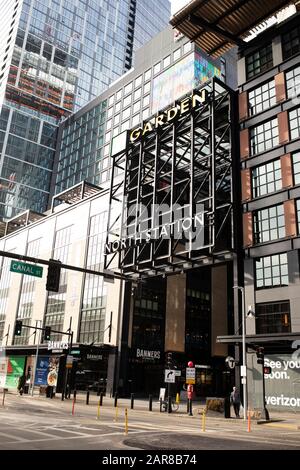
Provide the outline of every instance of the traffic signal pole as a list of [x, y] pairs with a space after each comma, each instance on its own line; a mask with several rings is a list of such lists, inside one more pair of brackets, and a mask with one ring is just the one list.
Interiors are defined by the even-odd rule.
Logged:
[[[37, 367], [38, 356], [39, 350], [39, 345], [41, 337], [41, 332], [40, 334], [41, 329], [40, 328], [38, 329], [37, 326], [38, 323], [41, 323], [41, 320], [36, 320], [36, 324], [35, 339], [36, 341], [36, 335], [37, 337], [37, 344], [36, 351], [35, 362], [32, 380], [31, 390], [31, 394], [33, 397], [34, 391], [35, 378]], [[36, 330], [40, 330], [38, 331]]]

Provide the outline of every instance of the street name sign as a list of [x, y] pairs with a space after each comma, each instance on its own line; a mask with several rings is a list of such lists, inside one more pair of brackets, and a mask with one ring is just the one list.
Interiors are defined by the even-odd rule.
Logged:
[[13, 272], [37, 277], [42, 278], [43, 274], [43, 267], [18, 261], [11, 260], [10, 271]]

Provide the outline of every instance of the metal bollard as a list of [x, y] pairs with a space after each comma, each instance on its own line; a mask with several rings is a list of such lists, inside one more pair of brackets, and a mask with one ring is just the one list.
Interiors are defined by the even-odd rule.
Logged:
[[160, 412], [162, 412], [162, 399], [161, 397], [159, 401], [160, 403]]
[[126, 407], [125, 410], [125, 435], [128, 435], [128, 411]]
[[190, 401], [189, 410], [189, 416], [193, 416], [192, 409], [192, 399], [188, 400]]
[[134, 395], [132, 392], [131, 397], [131, 409], [134, 409]]
[[2, 405], [4, 408], [5, 398], [5, 397], [7, 389], [3, 388], [3, 392]]
[[100, 394], [100, 406], [104, 405], [103, 404], [103, 395], [104, 395], [102, 391]]
[[149, 398], [149, 411], [152, 411], [152, 396], [150, 393]]
[[190, 406], [190, 399], [187, 399], [187, 414], [189, 414]]
[[167, 409], [168, 413], [171, 413], [172, 411], [172, 397], [170, 396], [168, 396], [168, 402]]
[[89, 397], [90, 393], [88, 389], [86, 396], [86, 405], [89, 405]]
[[118, 394], [116, 391], [114, 398], [114, 407], [117, 407], [118, 398]]

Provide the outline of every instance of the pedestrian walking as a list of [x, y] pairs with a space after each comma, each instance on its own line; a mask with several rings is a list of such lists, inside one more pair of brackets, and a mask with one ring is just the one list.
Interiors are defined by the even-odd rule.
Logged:
[[24, 373], [23, 375], [19, 377], [18, 385], [17, 388], [19, 392], [20, 396], [22, 396], [24, 391], [24, 388], [26, 380]]
[[237, 387], [233, 387], [233, 391], [232, 391], [230, 396], [230, 400], [233, 406], [236, 417], [236, 418], [240, 418], [239, 412], [240, 414], [240, 409], [241, 403], [239, 389], [238, 391]]

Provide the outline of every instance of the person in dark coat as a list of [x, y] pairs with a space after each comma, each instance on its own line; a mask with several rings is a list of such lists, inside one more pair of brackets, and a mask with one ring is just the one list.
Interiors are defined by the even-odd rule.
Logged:
[[24, 388], [26, 380], [25, 375], [23, 375], [19, 377], [18, 386], [18, 388], [17, 386], [20, 395], [22, 395], [24, 391]]
[[236, 418], [240, 418], [240, 414], [239, 416], [241, 402], [240, 398], [240, 394], [237, 388], [238, 387], [233, 387], [233, 391], [232, 391], [230, 396], [230, 400], [233, 405], [234, 410], [236, 417]]

